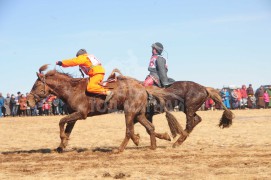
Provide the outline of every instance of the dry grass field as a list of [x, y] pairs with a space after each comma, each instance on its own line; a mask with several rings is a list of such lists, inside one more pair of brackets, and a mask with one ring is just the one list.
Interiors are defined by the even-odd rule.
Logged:
[[[170, 141], [157, 140], [158, 149], [154, 151], [149, 149], [150, 142], [149, 137], [141, 125], [136, 124], [135, 130], [141, 137], [138, 148], [130, 141], [125, 151], [119, 154], [113, 152], [117, 149], [124, 137], [125, 131], [124, 114], [112, 114], [94, 117], [82, 121], [78, 121], [71, 136], [69, 145], [64, 153], [58, 154], [54, 150], [60, 143], [58, 124], [61, 116], [14, 118], [0, 118], [0, 179], [239, 179], [271, 179], [271, 110], [239, 110], [234, 112], [236, 116], [232, 126], [227, 129], [220, 129], [217, 125], [223, 111], [202, 111], [198, 113], [204, 119], [194, 130], [183, 144], [177, 148], [171, 148], [174, 140]], [[156, 132], [169, 132], [164, 114], [153, 117]], [[185, 123], [185, 115], [180, 112], [173, 113], [184, 127]]]

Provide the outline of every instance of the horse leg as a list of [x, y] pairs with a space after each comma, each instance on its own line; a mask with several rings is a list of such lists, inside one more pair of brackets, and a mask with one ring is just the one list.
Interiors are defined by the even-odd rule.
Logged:
[[190, 133], [193, 129], [194, 121], [194, 111], [190, 110], [192, 109], [187, 109], [186, 114], [186, 130], [185, 128], [184, 132], [173, 145], [173, 149], [174, 148], [181, 145], [186, 139]]
[[133, 119], [134, 121], [135, 114], [125, 114], [126, 128], [126, 132], [125, 137], [119, 148], [119, 152], [123, 152], [128, 143], [130, 139], [131, 137], [133, 141], [136, 144], [138, 144], [138, 141], [137, 136], [134, 135], [134, 124]]
[[[68, 122], [65, 129], [65, 133], [69, 141], [69, 139], [69, 137], [77, 120], [70, 122]], [[65, 144], [67, 147], [67, 143]], [[68, 142], [67, 140], [66, 143], [67, 142]]]
[[192, 131], [196, 125], [200, 123], [202, 120], [200, 116], [195, 113], [194, 114], [192, 117], [190, 113], [190, 115], [187, 115], [187, 120], [185, 132], [186, 134], [180, 137], [179, 138], [174, 144], [173, 147], [179, 146], [180, 145], [185, 141], [188, 136]]
[[[60, 120], [59, 124], [60, 132], [60, 136], [61, 142], [57, 150], [59, 153], [63, 152], [63, 149], [67, 146], [68, 142], [69, 136], [72, 130], [74, 125], [77, 120], [82, 118], [82, 116], [80, 112], [75, 112], [71, 114], [66, 116]], [[67, 122], [68, 124], [65, 131], [65, 129], [64, 129]]]
[[[171, 141], [170, 135], [169, 134], [165, 132], [166, 133], [158, 133], [154, 132], [156, 138], [163, 139], [164, 140]], [[153, 123], [153, 114], [152, 113], [148, 113], [147, 112], [146, 117], [149, 123], [150, 122], [153, 126], [152, 121]], [[150, 135], [149, 131], [146, 132]]]
[[147, 120], [145, 114], [142, 114], [138, 115], [138, 120], [140, 123], [141, 124], [146, 128], [147, 132], [150, 136], [151, 141], [151, 145], [150, 149], [155, 150], [157, 146], [156, 145], [155, 133], [154, 129], [155, 129], [152, 123]]
[[194, 121], [193, 128], [202, 121], [201, 117], [195, 113], [194, 116]]
[[[171, 137], [170, 136], [167, 132], [163, 133], [158, 133], [154, 132], [155, 137], [163, 140], [171, 141]], [[149, 133], [147, 130], [148, 134], [149, 134]]]
[[[170, 136], [167, 132], [163, 133], [158, 133], [154, 132], [155, 137], [163, 140], [171, 141], [171, 137]], [[153, 114], [147, 113], [145, 117], [146, 117], [149, 122], [152, 123], [153, 119]], [[134, 121], [136, 123], [134, 123], [135, 125], [138, 121], [137, 122], [136, 117]], [[138, 137], [139, 140], [139, 137], [140, 139], [139, 134], [134, 135]], [[147, 133], [150, 135], [149, 131], [146, 129]], [[139, 144], [137, 144], [134, 142], [137, 146]]]

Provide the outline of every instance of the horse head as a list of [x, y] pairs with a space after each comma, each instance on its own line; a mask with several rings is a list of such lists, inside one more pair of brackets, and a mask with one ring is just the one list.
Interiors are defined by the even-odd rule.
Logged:
[[28, 102], [30, 106], [30, 107], [34, 107], [36, 103], [46, 98], [50, 93], [50, 89], [46, 83], [46, 74], [45, 76], [42, 72], [46, 70], [48, 68], [48, 64], [47, 64], [40, 67], [39, 72], [36, 73], [38, 78], [34, 84], [27, 98]]

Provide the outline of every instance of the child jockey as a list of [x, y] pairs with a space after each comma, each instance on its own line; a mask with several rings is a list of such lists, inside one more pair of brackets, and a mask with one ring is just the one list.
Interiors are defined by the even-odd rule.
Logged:
[[87, 51], [84, 49], [80, 49], [77, 53], [75, 58], [65, 60], [61, 61], [57, 61], [56, 64], [57, 65], [65, 67], [70, 67], [79, 65], [80, 69], [87, 75], [89, 76], [89, 81], [87, 87], [87, 91], [91, 93], [97, 94], [106, 95], [105, 103], [106, 102], [107, 102], [112, 98], [113, 94], [113, 92], [106, 89], [101, 85], [101, 83], [104, 77], [105, 73], [105, 71], [100, 62], [94, 55], [87, 54]]

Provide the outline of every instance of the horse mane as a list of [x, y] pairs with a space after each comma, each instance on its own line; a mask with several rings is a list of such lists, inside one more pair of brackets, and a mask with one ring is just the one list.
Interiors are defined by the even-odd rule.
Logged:
[[[65, 77], [73, 78], [71, 74], [62, 72], [60, 72], [54, 69], [55, 70], [51, 70], [49, 71], [44, 75], [48, 76], [52, 76], [56, 74], [56, 73], [62, 75], [67, 76]], [[46, 64], [44, 65], [39, 68], [39, 72], [41, 73], [46, 70], [49, 68], [47, 67], [51, 64]]]
[[72, 76], [72, 75], [68, 73], [60, 72], [56, 70], [51, 70], [47, 72], [46, 75], [47, 76], [52, 76], [56, 74], [58, 74], [62, 76], [70, 78], [75, 78], [73, 77]]

